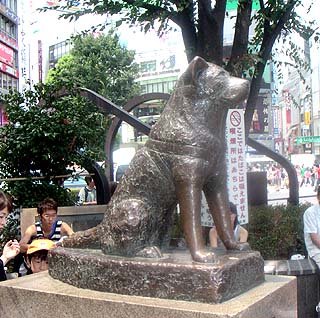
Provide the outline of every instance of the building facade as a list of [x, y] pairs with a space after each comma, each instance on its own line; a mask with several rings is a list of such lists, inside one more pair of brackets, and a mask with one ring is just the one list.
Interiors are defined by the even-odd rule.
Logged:
[[[17, 0], [0, 0], [0, 93], [8, 93], [9, 90], [19, 88], [19, 82], [18, 47], [18, 24], [19, 22], [18, 17]], [[6, 124], [7, 120], [5, 113], [1, 104], [0, 105], [0, 125]]]

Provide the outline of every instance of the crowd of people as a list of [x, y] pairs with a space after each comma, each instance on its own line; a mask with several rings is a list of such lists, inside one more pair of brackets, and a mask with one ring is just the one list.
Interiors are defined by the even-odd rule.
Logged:
[[[285, 169], [276, 164], [270, 164], [263, 166], [257, 164], [248, 167], [248, 171], [265, 171], [267, 176], [268, 189], [274, 189], [274, 191], [280, 191], [280, 189], [289, 189], [289, 180], [288, 175]], [[320, 184], [320, 167], [318, 163], [316, 163], [312, 166], [308, 167], [303, 164], [294, 166], [297, 175], [298, 181], [300, 187], [309, 187], [314, 189], [314, 192], [316, 192], [318, 187]]]

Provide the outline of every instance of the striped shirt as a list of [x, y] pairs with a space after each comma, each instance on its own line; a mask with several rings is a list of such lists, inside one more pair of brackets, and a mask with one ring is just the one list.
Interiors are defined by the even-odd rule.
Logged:
[[39, 221], [35, 223], [37, 233], [35, 238], [45, 237], [55, 242], [58, 242], [61, 238], [61, 231], [62, 221], [60, 221], [56, 220], [52, 227], [51, 233], [46, 237], [43, 232], [42, 230], [41, 223]]

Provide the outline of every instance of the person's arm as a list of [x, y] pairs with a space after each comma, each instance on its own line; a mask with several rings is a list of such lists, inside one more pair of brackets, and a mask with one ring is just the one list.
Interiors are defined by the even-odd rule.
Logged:
[[91, 205], [96, 205], [97, 203], [97, 201], [93, 201], [89, 202], [82, 202], [83, 207], [84, 206]]
[[85, 188], [81, 188], [78, 194], [78, 204], [83, 205], [83, 204], [85, 201]]
[[313, 212], [314, 207], [313, 207], [306, 210], [303, 216], [304, 228], [304, 232], [309, 235], [312, 242], [316, 247], [320, 249], [320, 233], [317, 232], [317, 229], [315, 216]]
[[244, 228], [241, 226], [240, 229], [239, 237], [239, 241], [240, 243], [244, 243], [247, 242], [248, 238], [248, 231]]
[[29, 242], [32, 237], [36, 235], [36, 229], [35, 225], [30, 225], [32, 226], [29, 226], [25, 232], [25, 233], [20, 241], [20, 252], [22, 253], [26, 253], [29, 246], [28, 242]]
[[3, 253], [0, 258], [2, 261], [4, 266], [12, 259], [18, 255], [20, 251], [20, 246], [17, 240], [10, 240], [10, 241], [6, 243], [3, 249]]
[[314, 244], [320, 249], [320, 237], [318, 233], [309, 233], [310, 235], [311, 240], [313, 243]]
[[75, 232], [72, 229], [67, 223], [63, 222], [61, 226], [61, 236], [70, 236]]
[[0, 281], [4, 281], [8, 279], [7, 278], [5, 270], [5, 266], [7, 263], [9, 261], [19, 254], [20, 250], [20, 248], [19, 243], [15, 240], [7, 242], [4, 247], [3, 249], [3, 253], [0, 257]]
[[209, 236], [210, 244], [211, 247], [215, 248], [217, 247], [218, 239], [218, 235], [215, 227], [212, 227], [209, 232]]

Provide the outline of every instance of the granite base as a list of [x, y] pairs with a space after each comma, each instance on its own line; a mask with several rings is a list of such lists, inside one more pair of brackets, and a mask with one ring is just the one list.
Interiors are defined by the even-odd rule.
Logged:
[[243, 294], [221, 304], [211, 304], [143, 297], [122, 295], [77, 288], [52, 278], [47, 272], [43, 272], [0, 283], [0, 317], [9, 318], [45, 318], [53, 316], [61, 318], [85, 317], [96, 318], [160, 318], [244, 318], [297, 318], [297, 301], [296, 278], [288, 276], [277, 276], [267, 275], [265, 282]]

